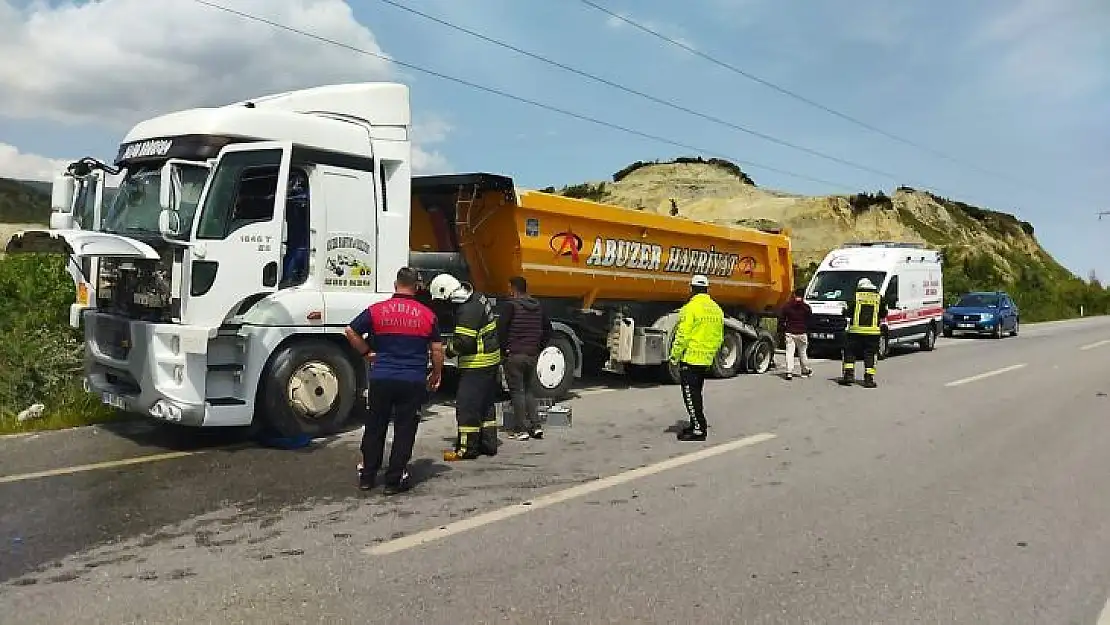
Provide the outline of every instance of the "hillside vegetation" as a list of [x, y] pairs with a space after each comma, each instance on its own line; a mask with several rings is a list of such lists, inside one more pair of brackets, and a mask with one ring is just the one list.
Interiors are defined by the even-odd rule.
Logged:
[[825, 253], [848, 242], [872, 240], [925, 243], [943, 251], [945, 260], [944, 287], [949, 301], [968, 291], [1003, 289], [1015, 296], [1026, 322], [1077, 317], [1081, 305], [1088, 314], [1110, 314], [1110, 293], [1096, 281], [1083, 281], [1059, 264], [1036, 240], [1034, 226], [1006, 213], [985, 209], [908, 187], [898, 187], [890, 196], [883, 192], [825, 196], [804, 196], [760, 188], [739, 167], [726, 161], [684, 158], [668, 162], [638, 162], [614, 174], [611, 181], [589, 182], [546, 191], [662, 214], [672, 214], [701, 221], [765, 229], [790, 229], [797, 282], [807, 281]]

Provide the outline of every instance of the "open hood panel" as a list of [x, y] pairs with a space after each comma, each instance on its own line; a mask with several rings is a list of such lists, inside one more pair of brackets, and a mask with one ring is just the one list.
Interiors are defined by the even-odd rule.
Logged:
[[159, 260], [161, 256], [154, 248], [140, 241], [119, 235], [99, 232], [80, 230], [30, 230], [17, 232], [8, 243], [5, 251], [10, 254], [31, 253], [58, 253], [71, 255], [77, 257], [108, 257]]

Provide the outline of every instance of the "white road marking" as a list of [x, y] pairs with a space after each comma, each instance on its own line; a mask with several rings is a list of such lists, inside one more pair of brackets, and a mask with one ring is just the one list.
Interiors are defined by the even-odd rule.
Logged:
[[171, 452], [123, 459], [83, 465], [53, 469], [36, 472], [4, 476], [0, 476], [0, 484], [11, 483], [35, 479], [68, 475], [102, 469], [107, 469], [145, 463], [149, 463], [196, 455], [205, 452], [201, 451], [191, 451]]
[[945, 384], [946, 387], [953, 387], [962, 385], [995, 376], [1025, 367], [1028, 363], [1020, 363], [980, 374], [957, 380]]
[[1096, 625], [1110, 625], [1110, 600], [1109, 598], [1101, 611], [1097, 620]]
[[1110, 344], [1110, 340], [1101, 340], [1078, 348], [1082, 351], [1086, 351], [1100, 347]]
[[771, 433], [763, 433], [706, 448], [659, 462], [544, 495], [529, 501], [495, 510], [429, 530], [381, 543], [363, 550], [364, 554], [374, 556], [392, 554], [481, 527], [617, 486], [645, 477], [657, 474], [739, 449], [775, 439], [778, 435]]

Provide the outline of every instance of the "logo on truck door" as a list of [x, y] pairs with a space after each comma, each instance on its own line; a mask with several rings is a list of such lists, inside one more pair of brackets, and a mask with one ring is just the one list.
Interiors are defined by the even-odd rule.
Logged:
[[375, 285], [371, 278], [372, 270], [372, 249], [369, 243], [359, 238], [350, 236], [337, 236], [328, 239], [326, 243], [327, 257], [325, 263], [326, 276], [325, 285], [330, 287], [353, 288], [370, 288]]

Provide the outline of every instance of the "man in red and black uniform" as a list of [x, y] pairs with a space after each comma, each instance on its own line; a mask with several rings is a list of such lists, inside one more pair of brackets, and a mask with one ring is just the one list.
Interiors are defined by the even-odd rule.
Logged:
[[552, 330], [550, 321], [539, 302], [527, 293], [526, 279], [517, 275], [509, 280], [510, 298], [500, 303], [498, 309], [498, 327], [499, 341], [503, 351], [502, 361], [513, 407], [514, 423], [505, 425], [516, 440], [538, 439], [544, 437], [534, 390], [536, 364], [540, 350], [550, 337]]
[[[371, 365], [369, 377], [369, 417], [364, 432], [361, 448], [363, 459], [358, 469], [360, 490], [369, 490], [374, 487], [376, 475], [382, 464], [387, 429], [390, 421], [394, 422], [394, 439], [384, 479], [386, 495], [398, 493], [409, 489], [409, 475], [406, 469], [411, 458], [419, 423], [420, 410], [429, 390], [437, 390], [440, 384], [444, 359], [444, 348], [438, 329], [436, 316], [429, 308], [415, 299], [418, 277], [415, 271], [406, 267], [397, 272], [394, 297], [372, 305], [357, 316], [345, 330], [349, 342]], [[430, 354], [433, 367], [430, 375], [426, 367]]]

